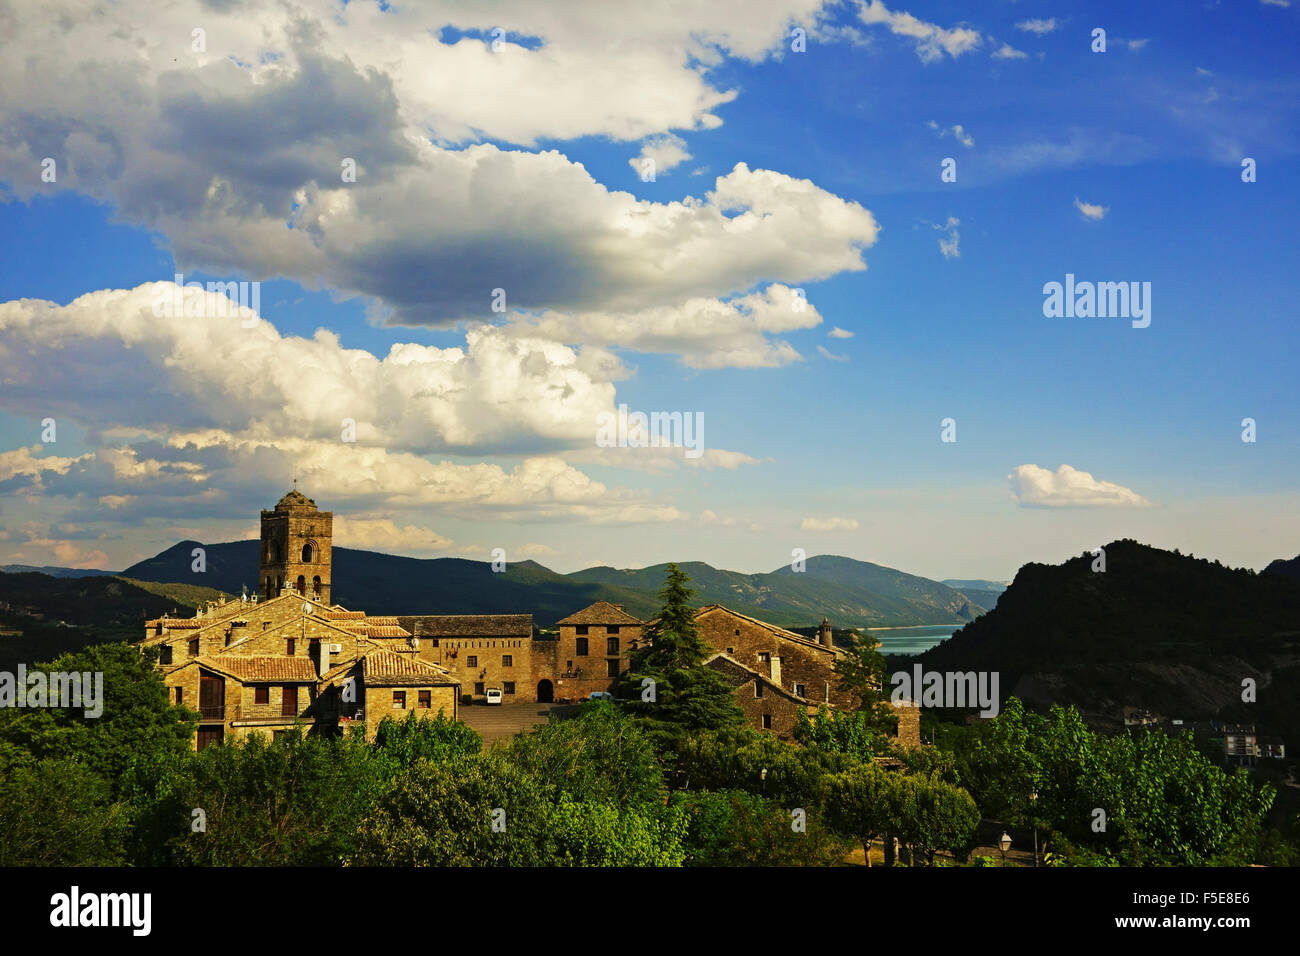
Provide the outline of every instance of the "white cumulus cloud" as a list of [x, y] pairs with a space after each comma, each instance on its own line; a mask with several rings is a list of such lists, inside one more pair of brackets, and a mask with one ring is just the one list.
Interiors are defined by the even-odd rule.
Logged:
[[1054, 472], [1033, 464], [1025, 464], [1016, 467], [1008, 477], [1013, 494], [1021, 507], [1064, 508], [1069, 507], [1148, 507], [1151, 503], [1129, 488], [1099, 479], [1088, 473], [1063, 464]]

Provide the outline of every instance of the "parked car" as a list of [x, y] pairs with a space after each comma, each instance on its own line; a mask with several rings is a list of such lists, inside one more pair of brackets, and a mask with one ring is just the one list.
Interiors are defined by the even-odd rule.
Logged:
[[487, 688], [485, 696], [485, 703], [489, 705], [501, 705], [503, 701], [502, 689], [498, 688]]
[[612, 701], [616, 700], [613, 694], [608, 692], [592, 692], [589, 696], [589, 700], [601, 700]]

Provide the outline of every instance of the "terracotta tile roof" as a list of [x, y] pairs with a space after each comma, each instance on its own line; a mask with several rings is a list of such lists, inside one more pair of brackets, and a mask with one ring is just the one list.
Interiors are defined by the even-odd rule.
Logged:
[[425, 638], [458, 637], [498, 637], [531, 638], [533, 630], [532, 614], [513, 614], [479, 615], [468, 614], [464, 615], [439, 615], [401, 616], [397, 618], [400, 625], [418, 637]]
[[377, 626], [368, 624], [349, 626], [348, 630], [360, 636], [368, 637], [395, 638], [408, 638], [412, 636], [410, 632], [399, 626]]
[[305, 657], [249, 657], [234, 655], [220, 655], [216, 657], [199, 659], [201, 664], [226, 673], [244, 682], [263, 682], [314, 683], [318, 677], [313, 661]]
[[400, 622], [396, 616], [370, 616], [365, 619], [367, 624], [378, 626], [400, 626]]
[[364, 620], [366, 617], [365, 611], [337, 610], [329, 610], [319, 612], [318, 616], [329, 621], [360, 620]]
[[605, 601], [597, 601], [591, 605], [557, 622], [558, 626], [587, 625], [642, 625], [642, 621], [626, 613], [621, 607]]
[[146, 627], [156, 627], [160, 622], [165, 629], [185, 629], [200, 628], [215, 622], [209, 620], [201, 619], [179, 619], [163, 618], [146, 621]]
[[363, 656], [364, 678], [367, 684], [383, 686], [396, 685], [437, 685], [457, 683], [445, 669], [419, 659], [411, 655], [403, 655], [382, 649], [369, 652]]

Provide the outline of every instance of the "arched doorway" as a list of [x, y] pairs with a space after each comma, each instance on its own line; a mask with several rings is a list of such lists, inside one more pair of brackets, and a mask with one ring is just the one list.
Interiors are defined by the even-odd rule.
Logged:
[[537, 702], [542, 703], [552, 703], [554, 699], [553, 683], [548, 679], [541, 679], [537, 686]]

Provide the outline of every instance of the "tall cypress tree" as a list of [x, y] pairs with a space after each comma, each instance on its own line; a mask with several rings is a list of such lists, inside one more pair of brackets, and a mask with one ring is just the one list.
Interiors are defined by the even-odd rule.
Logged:
[[[629, 702], [629, 709], [645, 721], [647, 731], [657, 744], [670, 746], [682, 736], [693, 731], [735, 727], [744, 722], [744, 716], [735, 701], [732, 689], [722, 675], [703, 665], [711, 650], [700, 635], [690, 601], [695, 592], [689, 585], [690, 577], [675, 563], [669, 563], [664, 587], [659, 592], [663, 606], [658, 618], [646, 628], [647, 645], [631, 653], [631, 666], [624, 680], [620, 696]], [[642, 687], [645, 677], [654, 681], [654, 700], [648, 700], [648, 688]]]

